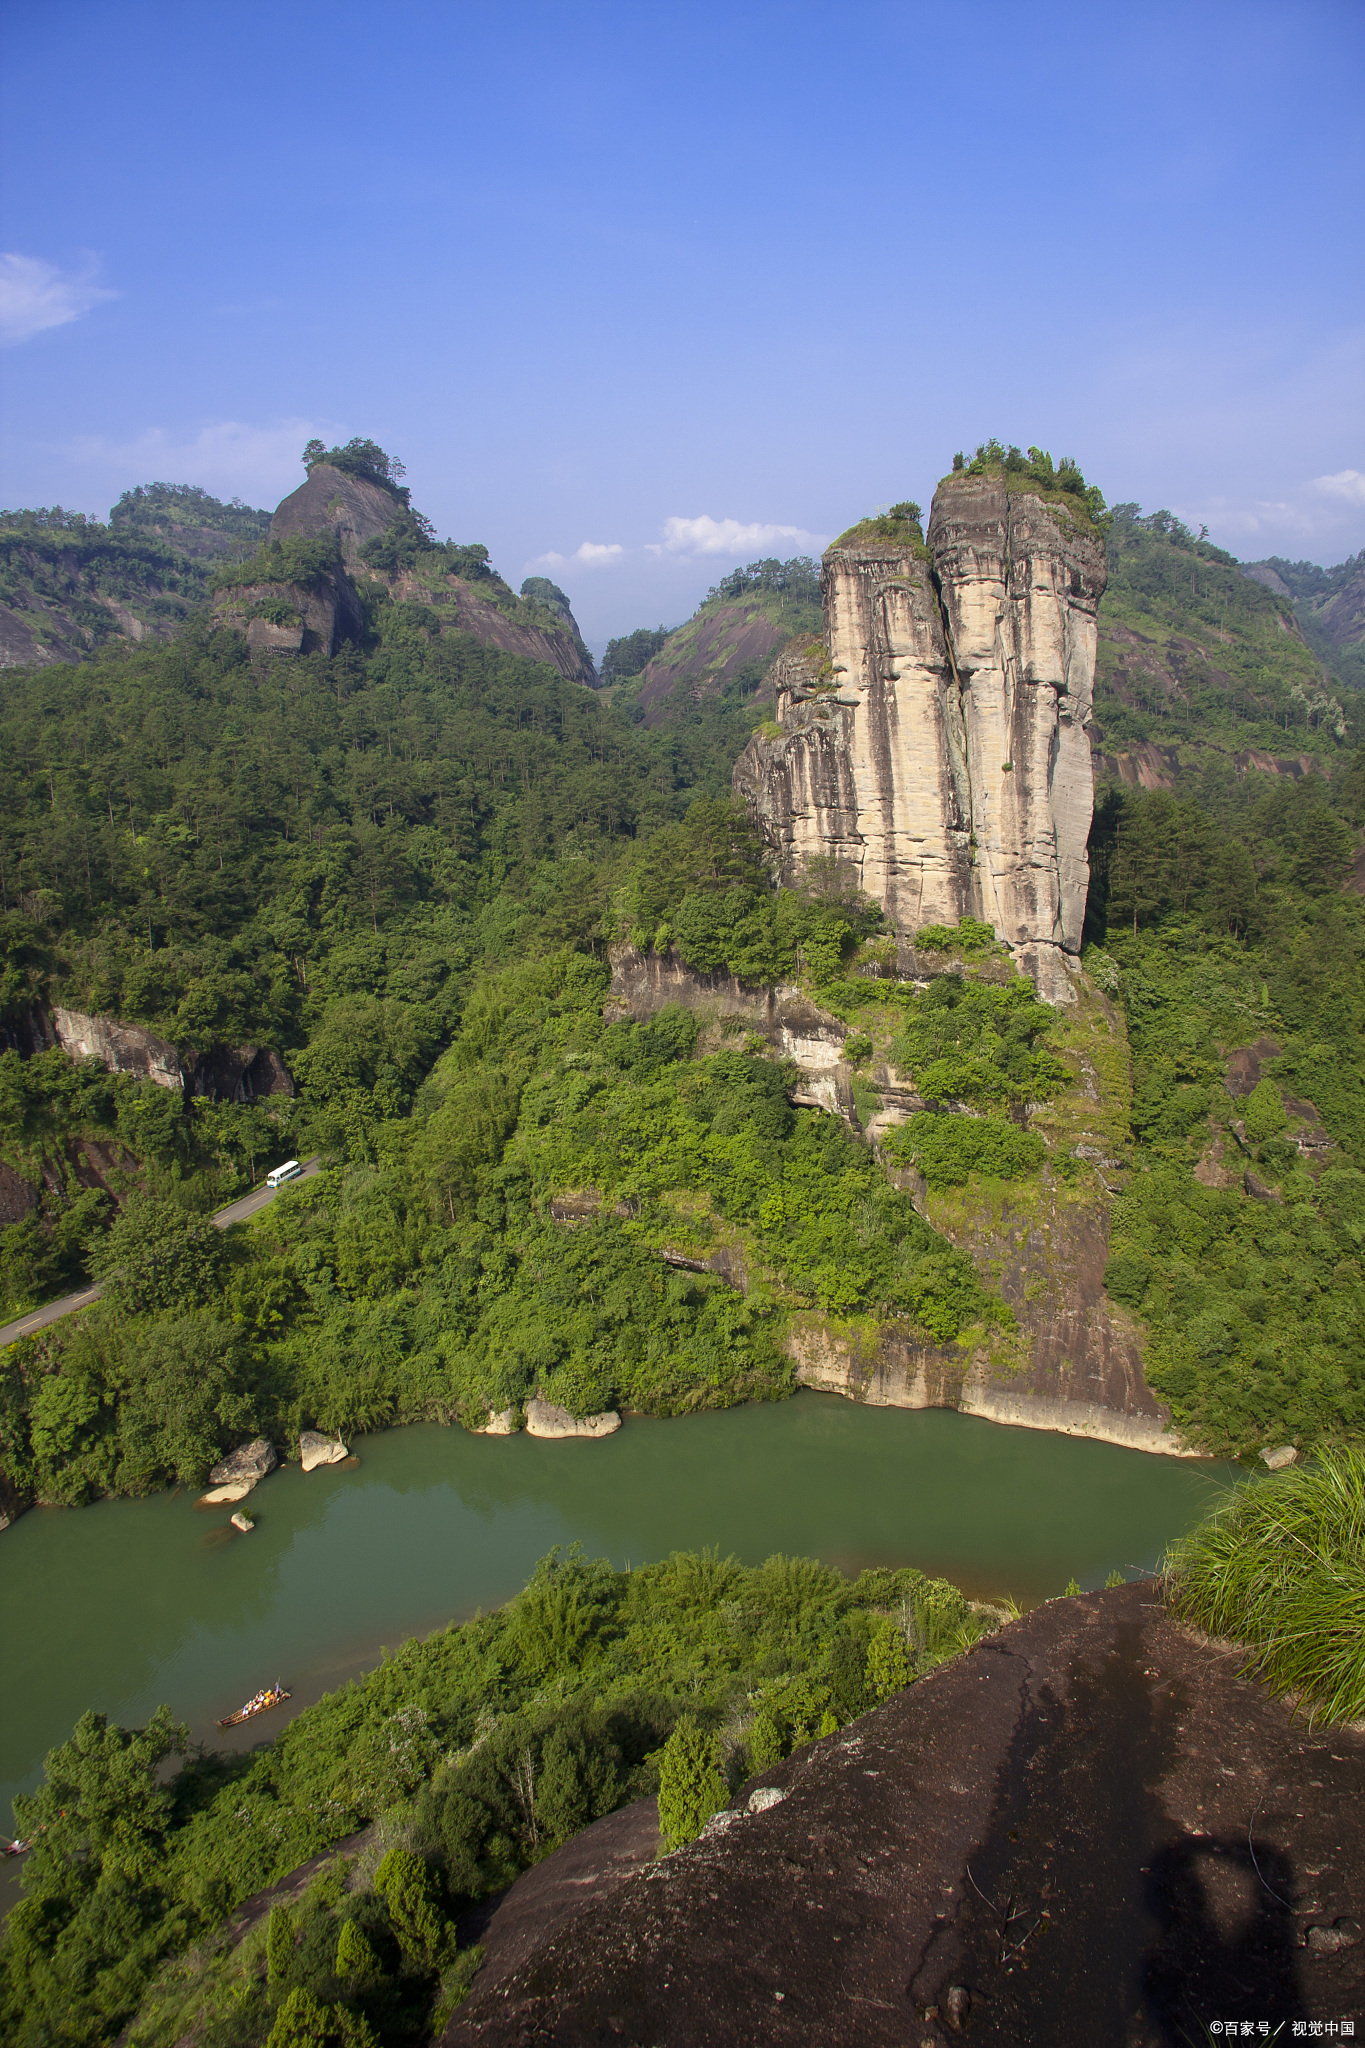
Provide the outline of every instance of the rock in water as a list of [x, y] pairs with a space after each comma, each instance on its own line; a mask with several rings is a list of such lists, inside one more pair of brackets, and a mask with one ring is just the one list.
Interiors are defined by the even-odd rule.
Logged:
[[231, 1518], [231, 1525], [242, 1533], [248, 1533], [254, 1530], [255, 1525], [250, 1516], [243, 1512], [239, 1511], [233, 1514]]
[[500, 1411], [491, 1411], [484, 1425], [477, 1429], [473, 1433], [503, 1436], [514, 1434], [516, 1427], [515, 1410], [510, 1407]]
[[255, 1478], [243, 1478], [210, 1488], [205, 1494], [199, 1497], [199, 1504], [213, 1506], [237, 1502], [245, 1498], [256, 1484]]
[[332, 1439], [315, 1431], [301, 1431], [299, 1439], [299, 1446], [302, 1468], [305, 1473], [318, 1467], [340, 1463], [348, 1454], [348, 1447], [339, 1439]]
[[530, 1436], [548, 1439], [575, 1438], [602, 1438], [620, 1428], [620, 1414], [608, 1411], [581, 1418], [574, 1417], [563, 1407], [534, 1397], [528, 1402], [526, 1412], [526, 1431]]
[[826, 551], [822, 569], [825, 645], [793, 646], [774, 669], [780, 738], [755, 735], [736, 764], [734, 783], [780, 858], [783, 881], [796, 882], [812, 858], [833, 855], [883, 907], [906, 947], [919, 926], [975, 918], [990, 924], [1047, 1000], [1070, 1001], [1085, 908], [1093, 785], [1089, 738], [1097, 642], [1096, 612], [1106, 581], [1104, 546], [1083, 515], [995, 475], [947, 477], [936, 494], [927, 542], [853, 537]]
[[240, 1447], [212, 1469], [209, 1475], [211, 1485], [216, 1488], [236, 1484], [246, 1480], [252, 1486], [273, 1471], [279, 1462], [275, 1449], [267, 1440], [259, 1438]]

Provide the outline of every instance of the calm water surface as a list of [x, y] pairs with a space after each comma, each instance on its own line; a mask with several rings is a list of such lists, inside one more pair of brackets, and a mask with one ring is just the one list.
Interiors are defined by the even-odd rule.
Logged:
[[[778, 1551], [817, 1555], [845, 1569], [909, 1563], [950, 1578], [977, 1596], [1010, 1592], [1023, 1605], [1060, 1592], [1071, 1575], [1093, 1587], [1112, 1569], [1151, 1569], [1166, 1543], [1199, 1517], [1235, 1468], [1166, 1459], [937, 1411], [875, 1409], [808, 1392], [790, 1401], [667, 1421], [632, 1420], [604, 1443], [550, 1443], [417, 1425], [359, 1442], [360, 1467], [277, 1471], [251, 1495], [252, 1535], [231, 1533], [226, 1510], [197, 1510], [188, 1494], [27, 1513], [0, 1539], [0, 1825], [8, 1822], [10, 1796], [38, 1781], [43, 1757], [88, 1706], [137, 1725], [162, 1701], [203, 1740], [222, 1741], [213, 1721], [277, 1675], [292, 1689], [296, 1708], [377, 1661], [380, 1647], [507, 1600], [550, 1545], [575, 1543], [622, 1566], [713, 1543], [749, 1564]], [[283, 1725], [278, 1713], [235, 1737], [244, 1747]]]

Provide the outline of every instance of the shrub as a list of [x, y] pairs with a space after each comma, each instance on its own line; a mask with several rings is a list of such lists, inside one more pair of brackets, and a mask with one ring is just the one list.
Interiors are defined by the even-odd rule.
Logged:
[[898, 1163], [917, 1166], [930, 1187], [963, 1186], [974, 1172], [1006, 1180], [1019, 1179], [1040, 1167], [1046, 1151], [1041, 1137], [996, 1117], [974, 1117], [919, 1111], [886, 1137], [883, 1148]]
[[357, 1921], [349, 1918], [343, 1921], [337, 1945], [335, 1969], [337, 1977], [342, 1983], [350, 1987], [359, 1988], [374, 1981], [383, 1972], [378, 1955]]
[[435, 1902], [435, 1880], [425, 1860], [409, 1849], [397, 1848], [388, 1851], [376, 1870], [375, 1889], [385, 1900], [397, 1939], [404, 1952], [419, 1963], [434, 1966], [440, 1961], [447, 1946], [449, 1930]]
[[671, 1850], [697, 1837], [708, 1819], [727, 1803], [728, 1789], [722, 1772], [719, 1745], [714, 1735], [702, 1729], [691, 1716], [682, 1717], [664, 1747], [660, 1762], [659, 1812], [661, 1833]]
[[1244, 1118], [1247, 1134], [1254, 1144], [1262, 1144], [1278, 1136], [1286, 1128], [1287, 1118], [1280, 1092], [1275, 1083], [1267, 1077], [1257, 1083], [1246, 1101]]
[[1165, 1597], [1177, 1617], [1213, 1635], [1232, 1638], [1249, 1648], [1244, 1672], [1261, 1678], [1278, 1695], [1293, 1695], [1310, 1720], [1349, 1721], [1365, 1716], [1365, 1451], [1348, 1448], [1322, 1451], [1313, 1464], [1249, 1482], [1233, 1493], [1193, 1532], [1171, 1547], [1165, 1561]]
[[296, 1933], [292, 1917], [284, 1907], [276, 1906], [270, 1910], [267, 1926], [266, 1952], [268, 1980], [273, 1988], [282, 1985], [292, 1969], [296, 1946]]
[[334, 2038], [328, 2011], [306, 1987], [297, 1987], [289, 1994], [268, 2037], [267, 2048], [313, 2048], [313, 2044], [326, 2044]]
[[903, 1632], [893, 1620], [887, 1619], [880, 1624], [868, 1646], [866, 1665], [866, 1680], [868, 1688], [878, 1702], [886, 1700], [893, 1693], [909, 1685], [914, 1675], [908, 1648]]

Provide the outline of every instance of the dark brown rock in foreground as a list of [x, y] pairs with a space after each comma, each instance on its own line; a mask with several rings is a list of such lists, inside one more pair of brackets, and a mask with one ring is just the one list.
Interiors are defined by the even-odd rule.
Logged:
[[843, 1731], [764, 1775], [785, 1796], [655, 1865], [634, 1869], [614, 1815], [521, 1880], [487, 1926], [487, 1964], [443, 2037], [446, 2048], [595, 2043], [674, 2048], [733, 2043], [920, 2044], [966, 2039], [1021, 2048], [1180, 2048], [1222, 2037], [1222, 2022], [1283, 2022], [1354, 2019], [1365, 2039], [1365, 1948], [1354, 1929], [1365, 1917], [1365, 1740], [1358, 1732], [1309, 1730], [1257, 1685], [1238, 1678], [1236, 1653], [1198, 1643], [1166, 1620], [1149, 1585], [1046, 1605]]

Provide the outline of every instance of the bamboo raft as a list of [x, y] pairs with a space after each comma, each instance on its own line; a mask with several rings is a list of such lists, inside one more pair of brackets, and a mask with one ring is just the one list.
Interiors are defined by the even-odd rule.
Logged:
[[291, 1693], [277, 1681], [274, 1687], [257, 1694], [242, 1707], [229, 1715], [218, 1719], [217, 1725], [224, 1728], [237, 1726], [261, 1714], [290, 1699]]

